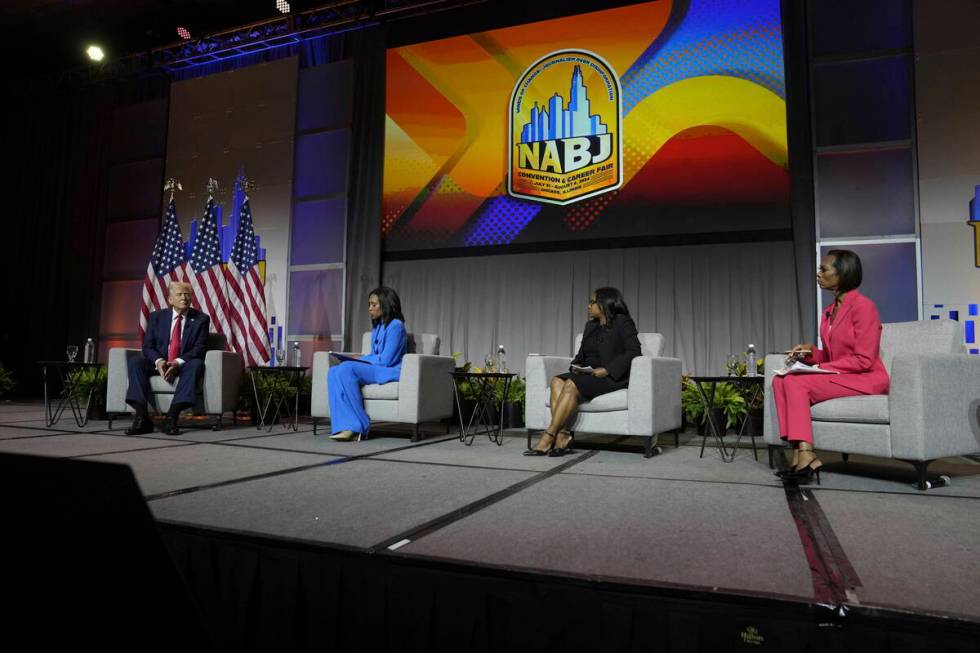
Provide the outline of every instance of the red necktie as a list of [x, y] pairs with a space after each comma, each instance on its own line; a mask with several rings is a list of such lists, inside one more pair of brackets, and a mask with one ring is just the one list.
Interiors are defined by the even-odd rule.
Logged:
[[181, 329], [182, 315], [178, 314], [174, 323], [168, 351], [168, 362], [174, 361], [178, 356], [180, 352], [181, 338]]

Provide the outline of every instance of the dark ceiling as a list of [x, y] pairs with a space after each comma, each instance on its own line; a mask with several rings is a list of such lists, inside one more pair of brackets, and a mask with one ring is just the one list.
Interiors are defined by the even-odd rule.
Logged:
[[[97, 43], [105, 50], [107, 58], [113, 59], [178, 42], [177, 26], [187, 27], [195, 37], [233, 27], [278, 16], [275, 0], [159, 0], [151, 2], [143, 0], [1, 0], [0, 5], [0, 22], [4, 27], [6, 52], [20, 56], [10, 72], [17, 76], [55, 73], [89, 65], [84, 51], [89, 44]], [[326, 4], [323, 0], [289, 0], [294, 12]]]

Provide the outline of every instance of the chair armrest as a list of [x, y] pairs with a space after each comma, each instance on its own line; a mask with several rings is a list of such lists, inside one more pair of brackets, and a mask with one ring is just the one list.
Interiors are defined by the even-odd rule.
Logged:
[[980, 426], [978, 422], [980, 403], [980, 358], [963, 354], [897, 354], [893, 359], [888, 403], [890, 424], [892, 456], [899, 459], [916, 460], [929, 460], [942, 457], [970, 454], [980, 451]]
[[111, 413], [135, 412], [124, 402], [128, 388], [128, 364], [130, 359], [143, 355], [140, 349], [117, 348], [109, 349], [107, 372], [106, 412]]
[[398, 393], [398, 414], [401, 422], [415, 424], [451, 417], [454, 398], [453, 393], [453, 379], [451, 375], [455, 368], [455, 358], [448, 356], [413, 354], [405, 354], [402, 359]]
[[220, 350], [210, 350], [205, 353], [205, 367], [203, 385], [203, 397], [205, 412], [212, 415], [219, 414], [237, 409], [239, 390], [243, 369], [243, 360], [240, 353]]
[[783, 440], [779, 437], [778, 426], [778, 419], [772, 389], [772, 382], [775, 377], [775, 372], [786, 367], [786, 357], [782, 355], [769, 355], [765, 356], [765, 376], [763, 392], [764, 406], [763, 433], [766, 445], [784, 445]]
[[632, 359], [628, 389], [628, 429], [631, 435], [650, 436], [681, 427], [681, 395], [682, 361], [676, 358], [641, 356]]
[[525, 369], [526, 377], [525, 421], [528, 429], [540, 429], [547, 428], [550, 418], [550, 409], [547, 403], [550, 399], [550, 381], [556, 375], [567, 371], [573, 359], [569, 357], [545, 356], [527, 356]]
[[[331, 367], [339, 365], [341, 361], [337, 361], [326, 351], [319, 351], [314, 353], [310, 374], [312, 375], [311, 398], [311, 417], [329, 417], [328, 386], [328, 372]], [[350, 356], [359, 356], [359, 353], [340, 352]]]

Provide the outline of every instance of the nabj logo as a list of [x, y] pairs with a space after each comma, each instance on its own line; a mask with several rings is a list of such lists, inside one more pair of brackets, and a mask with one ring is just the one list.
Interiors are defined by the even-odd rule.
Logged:
[[614, 70], [599, 55], [583, 50], [563, 50], [550, 53], [533, 64], [520, 76], [511, 95], [509, 117], [508, 193], [515, 197], [556, 204], [567, 204], [614, 190], [622, 185], [622, 165], [621, 96], [619, 80]]
[[757, 628], [753, 626], [749, 626], [740, 632], [740, 638], [743, 643], [758, 646], [764, 643], [765, 639], [759, 632]]

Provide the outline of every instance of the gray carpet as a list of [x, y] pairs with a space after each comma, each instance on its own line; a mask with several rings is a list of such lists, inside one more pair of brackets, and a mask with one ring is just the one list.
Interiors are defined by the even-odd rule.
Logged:
[[368, 547], [525, 479], [530, 475], [524, 472], [467, 469], [364, 460], [329, 466], [151, 501], [150, 507], [158, 519], [238, 530], [245, 530], [283, 537], [364, 547]]
[[498, 565], [646, 580], [745, 591], [812, 596], [811, 576], [782, 489], [641, 479], [591, 477], [568, 473], [554, 477], [399, 549], [404, 553], [483, 562]]
[[453, 437], [441, 443], [392, 453], [379, 455], [377, 459], [406, 461], [504, 469], [510, 469], [534, 471], [544, 471], [568, 461], [569, 457], [552, 458], [547, 456], [539, 457], [522, 456], [522, 452], [526, 449], [526, 437], [504, 437], [502, 445], [498, 446], [484, 436], [475, 439], [469, 447]]
[[48, 436], [60, 433], [68, 433], [68, 431], [61, 431], [45, 429], [27, 428], [9, 424], [0, 424], [0, 440], [6, 439], [31, 437]]
[[[250, 425], [232, 427], [229, 421], [222, 430], [214, 431], [207, 425], [198, 426], [194, 425], [190, 426], [186, 423], [181, 425], [181, 436], [165, 436], [156, 431], [150, 434], [133, 436], [131, 437], [173, 437], [182, 441], [206, 443], [211, 443], [248, 438], [274, 437], [278, 435], [296, 434], [292, 431], [280, 428], [274, 428], [271, 433], [264, 430], [260, 431]], [[112, 433], [121, 433], [131, 425], [131, 419], [115, 421]], [[302, 424], [300, 433], [312, 437], [312, 430], [302, 431]], [[104, 430], [105, 422], [102, 422]]]
[[43, 437], [37, 437], [0, 440], [0, 451], [5, 452], [60, 457], [84, 456], [137, 449], [157, 449], [161, 448], [176, 449], [187, 447], [186, 443], [157, 439], [151, 440], [90, 433], [72, 433]]
[[[355, 456], [375, 453], [412, 446], [410, 439], [403, 437], [375, 437], [359, 442], [339, 442], [331, 440], [323, 430], [315, 436], [311, 431], [296, 433], [288, 432], [244, 439], [227, 442], [227, 444], [245, 446], [329, 454], [343, 456]], [[435, 436], [422, 441], [428, 443], [444, 439], [448, 436]], [[432, 448], [426, 445], [423, 449]]]
[[975, 499], [939, 499], [931, 494], [912, 496], [831, 492], [819, 492], [818, 500], [862, 583], [856, 592], [862, 603], [973, 616], [980, 616], [980, 505]]
[[757, 463], [749, 451], [739, 451], [732, 463], [723, 462], [715, 450], [705, 449], [704, 458], [699, 458], [700, 447], [690, 446], [663, 447], [663, 453], [647, 460], [640, 453], [603, 451], [568, 471], [572, 474], [589, 474], [619, 477], [626, 476], [633, 477], [726, 483], [739, 483], [760, 484], [776, 488], [782, 486], [768, 467], [767, 458], [762, 455]]
[[149, 451], [94, 456], [90, 459], [129, 464], [132, 468], [145, 495], [150, 495], [224, 482], [235, 479], [327, 462], [331, 457], [320, 455], [264, 450], [208, 444], [192, 444]]

